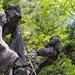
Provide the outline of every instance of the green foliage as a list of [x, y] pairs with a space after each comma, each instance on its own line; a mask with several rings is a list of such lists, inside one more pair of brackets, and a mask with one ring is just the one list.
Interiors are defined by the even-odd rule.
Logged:
[[7, 34], [4, 38], [4, 41], [7, 43], [9, 43], [9, 40], [11, 36], [11, 34], [10, 34], [8, 36]]
[[74, 68], [75, 70], [75, 66], [71, 64], [71, 60], [67, 58], [66, 57], [63, 53], [62, 53], [59, 58], [55, 61], [53, 65], [49, 66], [47, 66], [44, 68], [42, 70], [39, 75], [74, 75], [75, 73]]
[[[22, 18], [21, 23], [21, 27], [24, 31], [25, 36], [24, 34], [23, 37], [27, 38], [27, 45], [31, 47], [29, 48], [28, 46], [28, 49], [39, 48], [44, 46], [44, 42], [45, 44], [48, 40], [50, 36], [50, 35], [55, 34], [59, 35], [61, 38], [62, 39], [66, 38], [67, 36], [65, 32], [66, 32], [66, 28], [63, 28], [67, 26], [65, 22], [66, 22], [66, 16], [63, 16], [58, 13], [59, 12], [59, 8], [57, 3], [56, 5], [55, 2], [48, 0], [43, 0], [41, 3], [41, 0], [37, 1], [25, 1], [27, 0], [23, 1], [21, 0], [20, 5], [22, 9], [23, 20]], [[25, 32], [31, 33], [29, 34], [31, 35], [27, 36], [26, 36]], [[30, 46], [34, 44], [35, 46], [36, 44], [36, 48], [34, 45], [34, 47]], [[29, 40], [28, 38], [29, 37]]]
[[[44, 45], [49, 39], [52, 34], [56, 34], [60, 36], [60, 38], [62, 41], [62, 45], [65, 46], [72, 43], [74, 45], [75, 45], [75, 41], [74, 34], [73, 35], [72, 33], [73, 37], [74, 38], [70, 39], [69, 38], [71, 34], [72, 30], [71, 28], [69, 32], [67, 29], [70, 25], [67, 23], [68, 19], [68, 18], [72, 20], [74, 20], [74, 18], [72, 12], [74, 13], [74, 7], [75, 7], [74, 3], [75, 1], [73, 0], [72, 1], [68, 0], [31, 0], [33, 1], [27, 0], [21, 0], [20, 3], [22, 14], [23, 17], [20, 23], [21, 24], [20, 27], [22, 28], [23, 32], [23, 38], [25, 39], [27, 47], [28, 50], [32, 50], [37, 48], [41, 48], [45, 46]], [[40, 73], [39, 75], [75, 75], [74, 68], [75, 70], [74, 65], [73, 66], [71, 60], [67, 58], [64, 54], [62, 54], [60, 59], [57, 60], [52, 66], [48, 66], [44, 68], [43, 69]], [[74, 60], [75, 53], [73, 51], [72, 56], [72, 60]], [[39, 57], [37, 61], [40, 61], [38, 60], [42, 58], [40, 58]], [[72, 26], [74, 26], [73, 24]], [[75, 31], [74, 32], [75, 34]]]
[[2, 5], [3, 0], [0, 0], [0, 11], [2, 11], [3, 10]]
[[[44, 44], [48, 41], [49, 37], [53, 34], [55, 34], [59, 35], [61, 40], [62, 40], [62, 45], [65, 46], [68, 44], [72, 44], [75, 45], [75, 41], [74, 34], [73, 35], [72, 33], [73, 37], [74, 38], [70, 39], [69, 38], [71, 34], [72, 30], [71, 28], [69, 32], [67, 29], [70, 25], [67, 23], [68, 19], [68, 18], [74, 20], [72, 12], [74, 12], [74, 8], [72, 7], [75, 7], [74, 3], [75, 1], [73, 0], [72, 1], [72, 2], [69, 0], [38, 0], [34, 1], [36, 0], [28, 1], [30, 0], [24, 0], [26, 1], [21, 0], [20, 3], [23, 18], [22, 19], [20, 23], [22, 24], [20, 25], [23, 31], [23, 38], [25, 39], [27, 47], [28, 50], [32, 50], [38, 48], [44, 47]], [[44, 68], [43, 69], [40, 73], [39, 75], [73, 75], [75, 74], [74, 69], [75, 69], [74, 66], [75, 68], [74, 64], [73, 66], [71, 60], [67, 58], [64, 54], [62, 54], [60, 59], [57, 60], [52, 66], [48, 66]], [[72, 60], [74, 60], [75, 53], [73, 51], [72, 56]], [[40, 61], [38, 60], [42, 58], [40, 58], [39, 57], [37, 61]]]
[[[20, 22], [20, 26], [23, 32], [23, 37], [25, 41], [27, 49], [31, 51], [32, 50], [37, 48], [41, 48], [45, 46], [44, 45], [49, 39], [52, 34], [56, 34], [59, 35], [61, 40], [62, 40], [62, 45], [65, 46], [68, 44], [70, 44], [75, 45], [75, 24], [71, 23], [71, 24], [68, 23], [73, 22], [75, 21], [75, 0], [0, 0], [0, 11], [4, 8], [7, 9], [11, 7], [13, 5], [19, 4], [21, 8], [22, 17], [23, 17]], [[48, 66], [44, 68], [43, 69], [40, 73], [39, 75], [75, 75], [75, 65], [72, 65], [72, 61], [73, 59], [74, 61], [75, 59], [75, 52], [72, 52], [72, 59], [68, 59], [65, 55], [66, 54], [61, 54], [61, 56], [57, 59], [59, 60], [56, 60], [54, 64], [50, 66]], [[9, 39], [9, 36], [8, 36], [4, 39], [7, 40]], [[39, 57], [37, 61], [40, 61], [41, 57], [40, 59]], [[2, 7], [3, 5], [3, 8]]]
[[16, 4], [21, 0], [3, 0], [2, 4], [3, 2], [3, 9], [10, 9], [12, 5]]

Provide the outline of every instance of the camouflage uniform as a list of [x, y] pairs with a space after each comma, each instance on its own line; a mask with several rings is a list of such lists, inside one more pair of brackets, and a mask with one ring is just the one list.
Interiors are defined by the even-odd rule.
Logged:
[[[58, 36], [56, 35], [52, 35], [49, 41], [45, 46], [45, 48], [41, 48], [33, 51], [32, 52], [30, 56], [31, 56], [32, 63], [36, 62], [33, 60], [37, 60], [36, 59], [37, 56], [41, 56], [46, 57], [43, 61], [39, 63], [35, 70], [37, 74], [41, 71], [42, 68], [48, 65], [54, 64], [52, 63], [56, 60], [62, 49], [61, 41], [60, 40]], [[34, 73], [30, 74], [33, 75], [34, 75]]]
[[[3, 39], [6, 35], [11, 34], [10, 43], [9, 44], [10, 48], [14, 50], [15, 52], [14, 51], [13, 56], [16, 56], [14, 57], [13, 58], [12, 64], [13, 62], [16, 58], [17, 56], [18, 58], [18, 54], [20, 58], [19, 59], [16, 64], [18, 66], [26, 65], [25, 61], [26, 63], [27, 61], [27, 54], [24, 42], [22, 38], [22, 36], [20, 32], [20, 28], [18, 26], [18, 22], [20, 21], [21, 17], [20, 7], [18, 6], [12, 6], [14, 7], [9, 8], [11, 9], [5, 10], [2, 12], [0, 12], [0, 24], [2, 27], [2, 33]], [[18, 74], [17, 75], [21, 74], [19, 75], [21, 75], [22, 72], [22, 75], [27, 75], [27, 69], [25, 68], [17, 68], [17, 72]], [[12, 75], [13, 74], [13, 70], [11, 69], [9, 69], [7, 73], [4, 74], [7, 75]], [[6, 68], [6, 67], [2, 65], [2, 67]], [[0, 65], [0, 70], [1, 68], [1, 63]], [[9, 58], [9, 61], [7, 60], [8, 63], [10, 60]], [[2, 46], [2, 43], [1, 44]]]
[[[13, 51], [11, 50], [2, 38], [2, 27], [0, 25], [0, 73], [1, 73], [7, 69], [12, 68], [17, 60], [18, 60], [19, 56]], [[13, 58], [14, 58], [14, 59], [13, 60]]]

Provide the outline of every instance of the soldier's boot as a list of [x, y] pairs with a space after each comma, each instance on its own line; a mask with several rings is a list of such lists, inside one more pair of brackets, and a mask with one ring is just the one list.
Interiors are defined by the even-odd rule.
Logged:
[[19, 57], [14, 51], [10, 50], [10, 49], [7, 44], [3, 41], [2, 36], [2, 27], [0, 25], [0, 73], [6, 70], [7, 69], [12, 68], [17, 60], [18, 60]]

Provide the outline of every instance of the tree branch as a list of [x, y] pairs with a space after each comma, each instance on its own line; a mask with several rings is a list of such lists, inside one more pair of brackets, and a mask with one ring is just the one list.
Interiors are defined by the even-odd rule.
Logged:
[[71, 15], [75, 16], [74, 14], [73, 14], [66, 8], [61, 4], [60, 4], [61, 3], [57, 1], [64, 9], [68, 11]]
[[70, 0], [69, 1], [69, 2], [73, 10], [75, 11], [75, 10]]

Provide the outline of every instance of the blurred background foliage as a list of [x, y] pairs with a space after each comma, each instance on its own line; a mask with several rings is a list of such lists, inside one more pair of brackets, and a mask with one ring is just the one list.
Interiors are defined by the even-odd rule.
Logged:
[[[67, 46], [69, 44], [73, 46], [72, 51], [71, 51], [67, 54], [66, 55], [63, 51], [60, 56], [55, 62], [53, 65], [45, 67], [40, 73], [39, 75], [75, 75], [75, 0], [0, 0], [0, 11], [2, 11], [4, 9], [9, 9], [11, 6], [16, 5], [20, 5], [21, 9], [22, 18], [19, 24], [22, 30], [23, 36], [23, 38], [24, 40], [28, 51], [30, 51], [37, 48], [41, 48], [45, 46], [44, 45], [49, 39], [52, 34], [56, 34], [59, 35], [62, 42], [63, 47]], [[4, 39], [8, 40], [9, 36], [9, 35]]]

